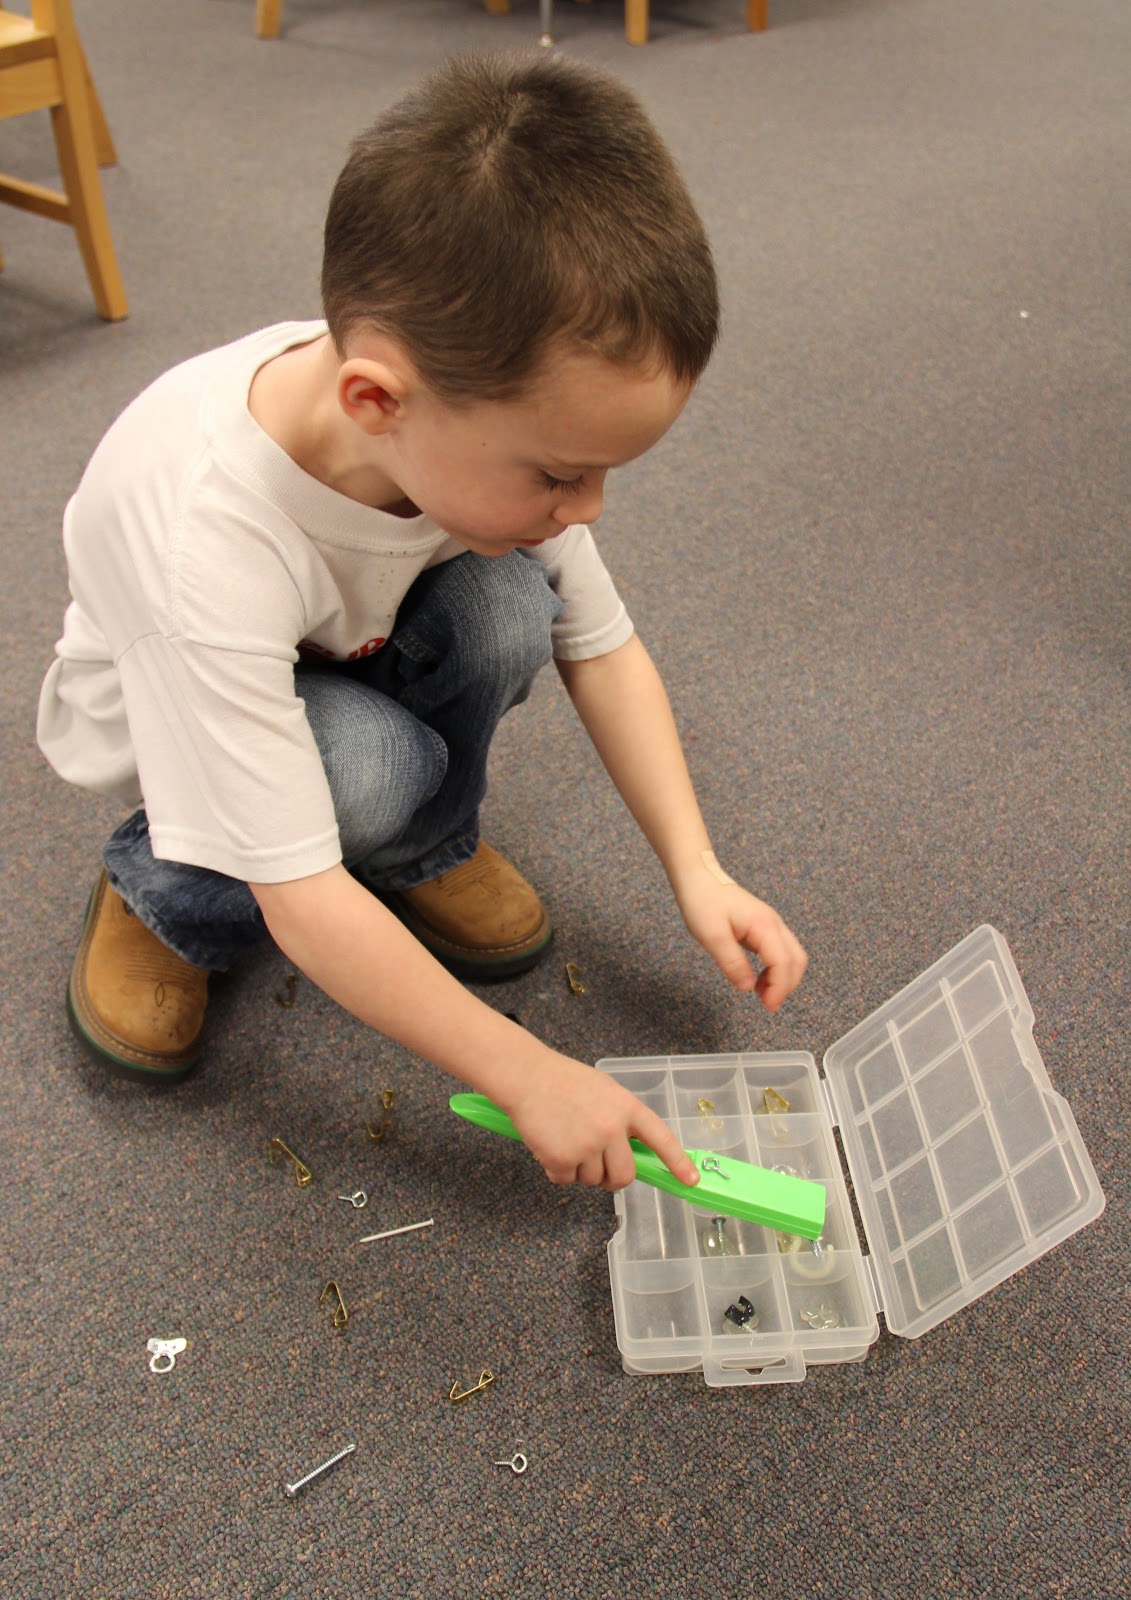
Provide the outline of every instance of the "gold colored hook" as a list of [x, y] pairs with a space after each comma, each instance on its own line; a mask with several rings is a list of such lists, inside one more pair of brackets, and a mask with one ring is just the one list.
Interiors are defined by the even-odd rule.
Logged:
[[375, 1129], [366, 1118], [365, 1125], [369, 1139], [374, 1145], [382, 1142], [390, 1130], [395, 1097], [394, 1091], [390, 1088], [386, 1088], [381, 1091], [382, 1117], [378, 1125]]
[[586, 991], [585, 985], [582, 981], [582, 971], [574, 962], [566, 962], [565, 969], [571, 991], [576, 995], [584, 995]]
[[323, 1303], [332, 1290], [337, 1299], [338, 1305], [333, 1318], [333, 1326], [339, 1330], [345, 1328], [349, 1319], [349, 1314], [343, 1299], [339, 1286], [336, 1281], [331, 1280], [325, 1287], [319, 1298], [319, 1306]]
[[454, 1382], [449, 1393], [449, 1398], [452, 1403], [457, 1403], [484, 1389], [495, 1380], [494, 1374], [488, 1369], [482, 1369], [477, 1383], [463, 1391], [459, 1393], [459, 1379]]
[[313, 1176], [309, 1168], [278, 1138], [272, 1138], [268, 1144], [268, 1150], [271, 1161], [275, 1163], [280, 1152], [294, 1163], [296, 1171], [296, 1180], [299, 1188], [306, 1188], [313, 1180]]

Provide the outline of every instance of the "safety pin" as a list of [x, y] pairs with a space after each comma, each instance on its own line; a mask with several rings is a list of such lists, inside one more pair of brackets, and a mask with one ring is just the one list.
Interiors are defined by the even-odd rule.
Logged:
[[280, 1151], [294, 1163], [296, 1170], [296, 1180], [299, 1187], [304, 1188], [312, 1182], [313, 1176], [309, 1168], [278, 1138], [273, 1138], [269, 1141], [268, 1148], [271, 1161], [275, 1163], [277, 1155]]
[[340, 1330], [345, 1328], [350, 1317], [339, 1287], [336, 1281], [332, 1280], [327, 1284], [319, 1298], [319, 1306], [323, 1303], [332, 1290], [337, 1297], [338, 1307], [334, 1314], [333, 1321], [334, 1327]]
[[576, 995], [583, 995], [587, 992], [583, 982], [581, 969], [574, 962], [566, 962], [565, 969], [571, 991]]
[[723, 1126], [722, 1119], [713, 1115], [715, 1111], [715, 1103], [708, 1098], [698, 1098], [697, 1107], [700, 1114], [707, 1122], [708, 1127], [713, 1131], [720, 1131]]
[[375, 1129], [366, 1118], [365, 1125], [369, 1139], [373, 1143], [377, 1144], [383, 1141], [390, 1129], [395, 1096], [394, 1091], [390, 1088], [381, 1090], [382, 1115], [380, 1123]]
[[713, 1155], [709, 1155], [701, 1160], [700, 1165], [702, 1171], [715, 1174], [727, 1181], [730, 1181], [730, 1175], [723, 1171], [719, 1164], [717, 1156]]
[[452, 1403], [457, 1403], [484, 1389], [495, 1381], [494, 1374], [488, 1369], [482, 1369], [477, 1383], [462, 1392], [457, 1392], [459, 1388], [459, 1379], [454, 1382], [449, 1393], [449, 1398]]

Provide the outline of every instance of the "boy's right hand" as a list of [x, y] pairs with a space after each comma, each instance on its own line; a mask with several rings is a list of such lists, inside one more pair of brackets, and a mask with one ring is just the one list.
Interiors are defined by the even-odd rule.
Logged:
[[592, 1067], [555, 1052], [548, 1052], [548, 1059], [533, 1068], [518, 1095], [510, 1096], [504, 1108], [552, 1183], [599, 1186], [614, 1193], [635, 1179], [635, 1158], [628, 1139], [635, 1136], [655, 1152], [681, 1182], [692, 1186], [699, 1181], [699, 1173], [675, 1134], [660, 1117], [616, 1081]]

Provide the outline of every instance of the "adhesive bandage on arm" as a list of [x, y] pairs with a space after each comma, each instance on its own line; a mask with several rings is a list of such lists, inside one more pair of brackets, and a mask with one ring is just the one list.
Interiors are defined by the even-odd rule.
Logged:
[[708, 849], [700, 852], [700, 858], [707, 869], [717, 880], [724, 884], [734, 884], [734, 880], [723, 870], [713, 850]]

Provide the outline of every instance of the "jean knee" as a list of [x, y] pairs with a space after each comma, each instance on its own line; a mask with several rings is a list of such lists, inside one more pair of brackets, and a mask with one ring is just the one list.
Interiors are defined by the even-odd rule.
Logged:
[[552, 657], [551, 625], [561, 611], [561, 603], [550, 587], [544, 566], [514, 551], [504, 556], [491, 558], [468, 556], [451, 563], [454, 578], [460, 585], [457, 614], [467, 622], [456, 630], [450, 646], [473, 674], [494, 681], [526, 686]]
[[343, 860], [350, 867], [402, 833], [416, 811], [436, 793], [444, 777], [448, 753], [441, 737], [390, 698], [331, 670], [301, 668], [296, 673], [296, 690], [305, 703], [307, 717], [324, 767], [336, 814]]

